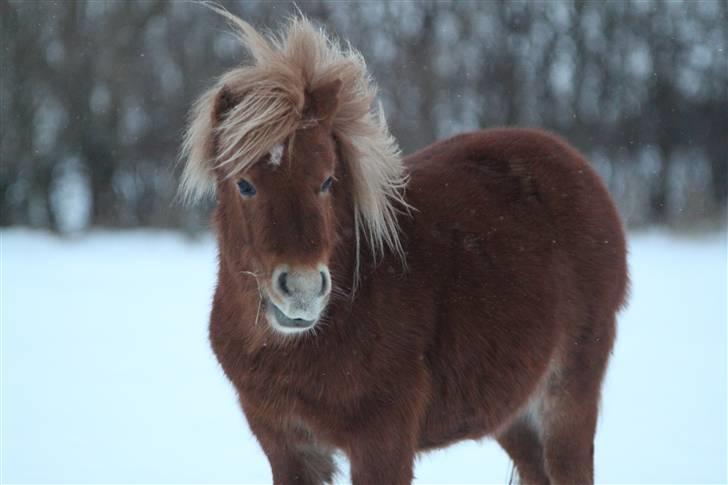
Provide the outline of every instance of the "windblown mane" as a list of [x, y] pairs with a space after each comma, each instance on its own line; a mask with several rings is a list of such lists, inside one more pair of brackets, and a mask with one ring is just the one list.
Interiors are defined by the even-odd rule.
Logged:
[[[252, 62], [227, 72], [196, 103], [183, 145], [184, 169], [181, 186], [181, 194], [189, 201], [213, 192], [215, 187], [214, 169], [220, 166], [229, 177], [236, 177], [308, 121], [303, 118], [305, 93], [337, 80], [341, 81], [337, 110], [332, 121], [333, 131], [340, 142], [342, 155], [350, 165], [353, 182], [357, 243], [362, 232], [368, 241], [374, 255], [382, 254], [386, 246], [402, 256], [396, 216], [397, 211], [406, 207], [401, 191], [406, 182], [398, 146], [389, 132], [381, 107], [372, 108], [377, 90], [369, 76], [362, 56], [350, 46], [343, 47], [301, 16], [291, 18], [280, 35], [263, 36], [247, 23], [219, 7], [211, 7], [229, 20], [243, 46], [251, 54]], [[232, 94], [237, 102], [216, 126], [213, 117], [216, 102], [222, 89]]]

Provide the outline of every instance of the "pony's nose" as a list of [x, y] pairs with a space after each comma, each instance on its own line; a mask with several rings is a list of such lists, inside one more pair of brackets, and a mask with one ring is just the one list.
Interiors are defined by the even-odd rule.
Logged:
[[323, 296], [327, 294], [328, 294], [330, 287], [329, 273], [327, 268], [326, 267], [326, 271], [319, 271], [321, 278], [321, 287], [320, 294]]
[[284, 271], [280, 273], [277, 279], [278, 289], [283, 295], [288, 296], [292, 295], [288, 286], [287, 281], [288, 273]]
[[273, 286], [282, 298], [288, 300], [294, 300], [303, 303], [321, 298], [327, 295], [331, 288], [329, 269], [323, 265], [319, 265], [319, 267], [314, 269], [310, 268], [289, 268], [286, 266], [280, 266], [274, 271], [273, 278]]

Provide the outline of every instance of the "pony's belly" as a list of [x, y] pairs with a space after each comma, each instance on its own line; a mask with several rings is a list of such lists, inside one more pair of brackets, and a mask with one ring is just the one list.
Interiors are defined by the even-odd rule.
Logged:
[[485, 401], [476, 403], [472, 402], [447, 403], [435, 401], [423, 421], [417, 447], [421, 450], [444, 447], [459, 441], [470, 439], [477, 440], [489, 435], [495, 435], [515, 417], [527, 404], [533, 396], [519, 396], [515, 395], [503, 396], [497, 404]]
[[418, 442], [418, 449], [422, 451], [438, 448], [442, 448], [459, 441], [470, 439], [477, 439], [481, 438], [489, 433], [488, 425], [482, 417], [474, 415], [468, 416], [447, 417], [445, 416], [432, 416], [428, 415], [427, 422], [421, 430]]
[[420, 449], [440, 448], [461, 440], [472, 439], [478, 439], [496, 432], [499, 427], [510, 418], [513, 410], [519, 407], [519, 403], [509, 402], [504, 406], [494, 406], [483, 400], [474, 401], [461, 399], [453, 399], [449, 401], [434, 401], [431, 405], [422, 424], [418, 441]]
[[[421, 425], [418, 443], [420, 449], [440, 448], [461, 440], [482, 438], [488, 435], [496, 435], [515, 418], [540, 391], [543, 380], [548, 371], [550, 358], [554, 350], [554, 341], [545, 337], [540, 343], [529, 345], [534, 360], [527, 365], [512, 357], [515, 353], [491, 354], [490, 359], [475, 360], [476, 353], [465, 359], [471, 366], [459, 365], [454, 369], [440, 365], [433, 366], [429, 372], [436, 377], [431, 384], [431, 400]], [[464, 350], [460, 355], [465, 356]]]

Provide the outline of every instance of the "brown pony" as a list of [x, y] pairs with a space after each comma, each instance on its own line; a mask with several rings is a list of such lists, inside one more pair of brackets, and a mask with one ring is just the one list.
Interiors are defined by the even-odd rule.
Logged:
[[376, 94], [360, 54], [329, 39], [302, 17], [291, 20], [280, 37], [266, 37], [225, 11], [253, 62], [229, 72], [197, 103], [186, 139], [183, 190], [193, 198], [214, 189], [218, 202], [214, 217], [219, 241], [219, 272], [210, 323], [210, 339], [216, 356], [236, 389], [249, 425], [269, 459], [275, 484], [331, 482], [335, 473], [332, 451], [339, 448], [349, 457], [354, 485], [405, 484], [412, 480], [415, 454], [459, 441], [492, 435], [510, 455], [524, 483], [576, 484], [593, 482], [593, 446], [601, 384], [615, 335], [615, 314], [624, 301], [627, 282], [624, 233], [614, 206], [602, 182], [580, 154], [558, 138], [540, 131], [513, 129], [479, 131], [444, 140], [402, 159], [379, 109], [371, 108]]

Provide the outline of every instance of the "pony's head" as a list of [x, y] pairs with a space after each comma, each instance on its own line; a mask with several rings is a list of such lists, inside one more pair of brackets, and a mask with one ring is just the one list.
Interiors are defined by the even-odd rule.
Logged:
[[[355, 282], [360, 251], [367, 249], [375, 257], [387, 250], [401, 254], [396, 215], [398, 203], [404, 205], [400, 190], [405, 181], [398, 147], [390, 135], [380, 110], [371, 109], [376, 94], [362, 58], [354, 49], [344, 49], [302, 17], [291, 19], [281, 35], [267, 38], [229, 12], [219, 9], [235, 28], [242, 43], [252, 56], [252, 63], [227, 72], [196, 104], [183, 149], [186, 161], [181, 190], [189, 200], [213, 191], [218, 195], [217, 221], [223, 266], [237, 282], [241, 292], [254, 292], [271, 327], [284, 334], [311, 330], [324, 313], [332, 289]], [[349, 253], [355, 255], [353, 274], [332, 276], [329, 266], [338, 244], [352, 244]], [[347, 225], [353, 231], [348, 237], [340, 233]], [[335, 278], [350, 278], [345, 283]]]

